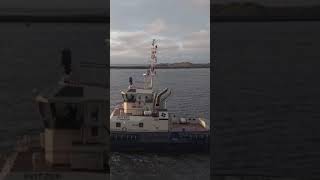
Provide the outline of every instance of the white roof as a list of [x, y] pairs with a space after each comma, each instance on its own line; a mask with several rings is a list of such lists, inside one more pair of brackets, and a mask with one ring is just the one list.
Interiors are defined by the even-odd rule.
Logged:
[[151, 89], [136, 89], [136, 93], [145, 94], [152, 94], [153, 92], [153, 90]]

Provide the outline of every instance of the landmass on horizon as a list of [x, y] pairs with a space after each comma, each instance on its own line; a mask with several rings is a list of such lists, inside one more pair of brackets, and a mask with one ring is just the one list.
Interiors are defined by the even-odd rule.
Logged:
[[[164, 63], [156, 64], [156, 68], [159, 69], [175, 69], [192, 68], [210, 68], [210, 63], [201, 64], [188, 62], [179, 62], [177, 63]], [[120, 65], [112, 65], [111, 63], [110, 68], [113, 69], [145, 69], [149, 66], [145, 65], [138, 65], [140, 64], [134, 65], [124, 65], [126, 64]]]

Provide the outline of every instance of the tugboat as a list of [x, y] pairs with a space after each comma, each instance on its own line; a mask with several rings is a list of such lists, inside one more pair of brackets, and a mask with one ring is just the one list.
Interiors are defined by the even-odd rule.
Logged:
[[177, 151], [181, 152], [181, 148], [184, 151], [209, 151], [209, 127], [206, 122], [208, 121], [203, 118], [197, 118], [191, 117], [187, 118], [179, 117], [169, 112], [166, 105], [167, 99], [171, 94], [171, 90], [168, 88], [158, 91], [154, 89], [154, 78], [156, 75], [157, 52], [158, 46], [155, 39], [152, 41], [150, 65], [146, 73], [143, 74], [144, 78], [143, 86], [134, 85], [132, 77], [129, 77], [129, 87], [125, 90], [121, 91], [123, 102], [117, 105], [113, 110], [110, 116], [111, 146], [112, 151], [145, 151], [168, 151], [172, 152]]
[[65, 49], [62, 54], [62, 59], [65, 70], [65, 74], [56, 88], [52, 89], [48, 92], [42, 93], [35, 92], [34, 100], [44, 127], [40, 134], [28, 134], [19, 139], [15, 148], [1, 163], [0, 180], [5, 179], [105, 179], [109, 179], [110, 172], [109, 161], [110, 144], [109, 139], [109, 123], [106, 119], [108, 113], [107, 109], [109, 100], [107, 94], [108, 89], [104, 85], [99, 86], [91, 83], [80, 82], [74, 79], [71, 72], [71, 50]]

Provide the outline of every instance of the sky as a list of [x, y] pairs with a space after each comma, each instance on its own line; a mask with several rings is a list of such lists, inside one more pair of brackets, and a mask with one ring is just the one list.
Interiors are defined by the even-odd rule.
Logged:
[[195, 63], [208, 63], [210, 60], [210, 0], [120, 0], [111, 0], [110, 5], [110, 44], [111, 64], [145, 64], [149, 61], [151, 44], [153, 38], [158, 40], [158, 63], [190, 62]]

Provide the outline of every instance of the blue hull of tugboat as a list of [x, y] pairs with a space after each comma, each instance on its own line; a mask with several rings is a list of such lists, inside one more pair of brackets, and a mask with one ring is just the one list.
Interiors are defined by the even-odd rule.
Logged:
[[209, 132], [169, 132], [171, 133], [165, 132], [150, 133], [142, 132], [133, 133], [123, 132], [111, 132], [111, 150], [114, 152], [126, 152], [130, 151], [130, 152], [134, 151], [147, 152], [175, 152], [179, 153], [188, 152], [209, 152]]

